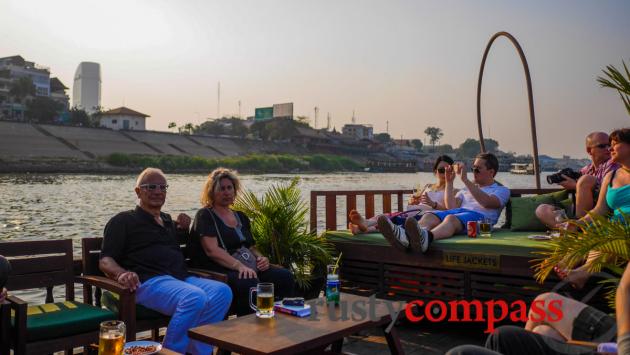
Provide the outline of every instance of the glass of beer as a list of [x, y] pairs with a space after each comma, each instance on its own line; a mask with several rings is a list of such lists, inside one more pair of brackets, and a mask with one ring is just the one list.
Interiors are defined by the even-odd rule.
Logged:
[[490, 238], [491, 236], [492, 224], [490, 219], [489, 218], [485, 218], [478, 222], [480, 223], [479, 224], [480, 236]]
[[126, 328], [124, 322], [117, 320], [112, 320], [110, 321], [105, 321], [100, 323], [99, 346], [98, 355], [122, 355], [125, 341]]
[[[252, 287], [250, 290], [250, 307], [256, 311], [256, 316], [260, 318], [270, 318], [274, 317], [274, 287], [273, 283], [258, 283], [256, 287]], [[253, 294], [256, 293], [256, 302], [254, 305], [253, 298]]]

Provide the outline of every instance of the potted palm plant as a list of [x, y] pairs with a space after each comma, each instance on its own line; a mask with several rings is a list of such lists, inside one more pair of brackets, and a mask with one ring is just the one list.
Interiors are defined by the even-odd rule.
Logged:
[[260, 199], [252, 191], [247, 191], [240, 195], [235, 203], [234, 207], [247, 215], [251, 220], [251, 231], [256, 242], [256, 246], [263, 254], [268, 256], [271, 263], [280, 265], [292, 271], [298, 287], [302, 292], [305, 298], [317, 297], [325, 281], [325, 265], [331, 262], [332, 245], [314, 231], [309, 231], [307, 218], [309, 210], [307, 205], [302, 199], [299, 187], [299, 178], [295, 177], [290, 183], [281, 183], [271, 186]]

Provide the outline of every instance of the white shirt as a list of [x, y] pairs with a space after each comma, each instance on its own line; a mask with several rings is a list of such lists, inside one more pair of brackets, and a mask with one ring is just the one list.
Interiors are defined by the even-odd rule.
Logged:
[[491, 185], [480, 188], [483, 192], [489, 195], [495, 196], [499, 199], [500, 207], [496, 209], [489, 209], [482, 206], [479, 203], [473, 196], [467, 188], [464, 188], [457, 193], [455, 197], [462, 201], [461, 208], [475, 211], [481, 213], [487, 218], [491, 219], [493, 225], [497, 223], [501, 211], [508, 201], [510, 197], [510, 191], [507, 187], [498, 185], [496, 182]]

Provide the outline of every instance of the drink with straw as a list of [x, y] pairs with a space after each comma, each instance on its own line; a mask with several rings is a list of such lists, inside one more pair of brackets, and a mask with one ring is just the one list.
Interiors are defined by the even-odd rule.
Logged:
[[326, 299], [327, 303], [333, 303], [336, 305], [338, 305], [340, 301], [340, 282], [339, 278], [338, 269], [339, 262], [341, 258], [341, 253], [337, 259], [336, 264], [332, 265], [327, 265], [327, 270], [326, 293]]

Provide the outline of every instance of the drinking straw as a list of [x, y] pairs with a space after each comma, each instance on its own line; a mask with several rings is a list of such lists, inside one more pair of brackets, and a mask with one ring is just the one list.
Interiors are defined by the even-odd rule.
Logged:
[[333, 273], [335, 273], [339, 265], [340, 260], [342, 255], [342, 253], [341, 251], [337, 259], [337, 260], [333, 269]]

